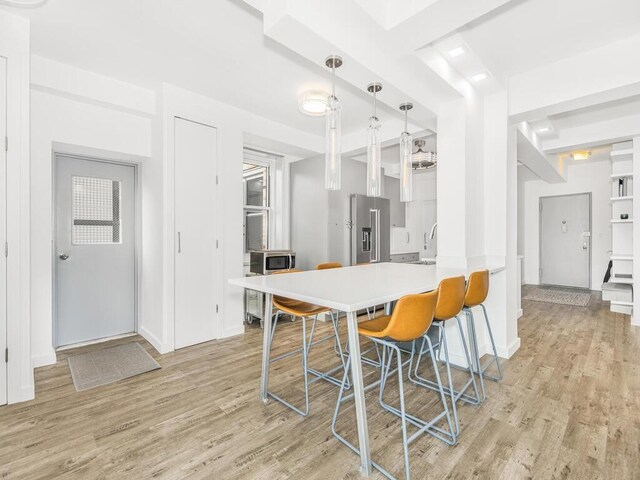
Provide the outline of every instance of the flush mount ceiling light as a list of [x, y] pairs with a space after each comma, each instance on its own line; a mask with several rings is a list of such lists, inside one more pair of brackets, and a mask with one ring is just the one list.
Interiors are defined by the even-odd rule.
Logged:
[[474, 82], [479, 82], [484, 80], [488, 78], [488, 74], [485, 72], [481, 72], [476, 74], [475, 74], [471, 77]]
[[301, 94], [298, 99], [299, 110], [306, 115], [315, 116], [321, 116], [325, 115], [327, 108], [328, 95], [326, 92], [318, 91], [308, 91]]
[[325, 59], [325, 65], [332, 69], [332, 88], [331, 95], [326, 99], [325, 158], [325, 188], [329, 190], [340, 190], [341, 186], [341, 105], [335, 93], [335, 69], [340, 67], [343, 63], [342, 58], [336, 55], [332, 55]]
[[456, 47], [448, 52], [451, 57], [454, 58], [455, 58], [465, 53], [465, 51], [463, 47]]
[[571, 153], [571, 157], [575, 160], [586, 160], [591, 156], [591, 152], [589, 151], [578, 151], [580, 152], [575, 152]]
[[412, 154], [412, 166], [414, 170], [420, 171], [424, 171], [430, 169], [435, 168], [437, 164], [437, 155], [435, 152], [425, 151], [424, 148], [426, 144], [426, 140], [415, 140], [415, 146], [417, 147], [417, 151]]
[[380, 83], [375, 82], [367, 85], [367, 91], [373, 95], [373, 113], [369, 120], [369, 125], [367, 131], [367, 196], [372, 197], [380, 197], [382, 193], [381, 141], [380, 132], [381, 124], [377, 116], [377, 93], [381, 91], [382, 87]]
[[413, 143], [411, 134], [408, 131], [408, 111], [412, 109], [413, 107], [412, 103], [404, 103], [399, 106], [400, 110], [404, 112], [405, 127], [400, 137], [400, 197], [401, 202], [408, 202], [412, 201], [412, 177], [413, 173], [412, 156], [412, 151]]

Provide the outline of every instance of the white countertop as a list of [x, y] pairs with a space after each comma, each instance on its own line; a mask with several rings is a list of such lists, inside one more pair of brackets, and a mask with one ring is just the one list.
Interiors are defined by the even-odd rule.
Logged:
[[492, 274], [504, 269], [504, 266], [487, 265], [466, 269], [442, 268], [435, 265], [421, 265], [394, 263], [379, 263], [324, 270], [314, 270], [296, 273], [230, 279], [228, 283], [241, 287], [307, 302], [345, 312], [353, 312], [366, 308], [396, 300], [407, 294], [420, 293], [436, 289], [439, 281], [446, 277], [461, 275], [467, 276], [473, 271], [489, 269]]

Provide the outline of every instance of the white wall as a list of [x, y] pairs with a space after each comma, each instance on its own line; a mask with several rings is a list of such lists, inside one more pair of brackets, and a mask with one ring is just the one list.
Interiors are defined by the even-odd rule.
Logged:
[[[156, 279], [157, 264], [161, 261], [151, 239], [158, 238], [157, 230], [144, 228], [153, 225], [155, 199], [149, 197], [149, 191], [156, 190], [162, 180], [151, 174], [160, 160], [152, 161], [152, 116], [154, 104], [140, 104], [140, 98], [154, 97], [152, 92], [36, 56], [32, 57], [31, 129], [31, 182], [33, 194], [31, 200], [31, 226], [33, 233], [31, 247], [31, 263], [32, 355], [34, 367], [56, 362], [53, 346], [53, 303], [52, 282], [53, 210], [52, 171], [53, 151], [85, 154], [112, 160], [127, 160], [138, 163], [142, 180], [143, 224], [144, 252], [139, 276], [152, 282]], [[144, 324], [144, 314], [157, 315], [154, 306], [158, 298], [149, 298], [149, 285], [142, 281], [139, 324]], [[112, 97], [123, 103], [130, 97], [130, 105], [147, 109], [143, 111], [123, 108], [120, 104], [109, 103]], [[155, 210], [155, 224], [161, 218]]]
[[531, 180], [524, 182], [524, 230], [525, 282], [529, 284], [539, 284], [539, 201], [540, 197], [590, 192], [592, 196], [592, 249], [591, 286], [592, 290], [599, 290], [609, 261], [609, 251], [611, 247], [611, 229], [610, 225], [611, 209], [609, 200], [610, 196], [610, 180], [611, 164], [606, 160], [577, 162], [571, 161], [565, 162], [567, 183], [549, 184], [539, 180]]

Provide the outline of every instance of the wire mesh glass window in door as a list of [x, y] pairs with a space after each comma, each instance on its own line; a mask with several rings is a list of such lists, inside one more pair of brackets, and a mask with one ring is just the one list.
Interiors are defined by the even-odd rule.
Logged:
[[121, 185], [119, 181], [107, 179], [73, 176], [72, 181], [72, 216], [73, 220], [72, 241], [73, 245], [92, 244], [108, 244], [121, 243], [120, 200]]

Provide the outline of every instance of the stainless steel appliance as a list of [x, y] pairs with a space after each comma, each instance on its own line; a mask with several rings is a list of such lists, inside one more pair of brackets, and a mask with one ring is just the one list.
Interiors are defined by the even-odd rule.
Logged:
[[368, 262], [390, 262], [390, 238], [391, 234], [390, 217], [390, 200], [385, 198], [374, 198], [359, 194], [353, 194], [351, 198], [351, 265]]
[[295, 268], [295, 252], [288, 250], [259, 250], [259, 251], [250, 251], [250, 272], [252, 273], [265, 275], [280, 270], [286, 270]]

